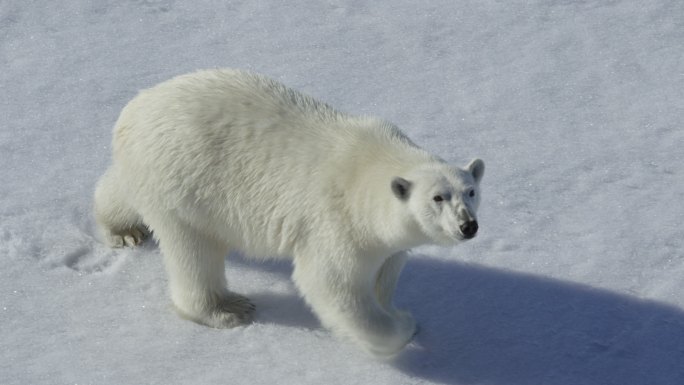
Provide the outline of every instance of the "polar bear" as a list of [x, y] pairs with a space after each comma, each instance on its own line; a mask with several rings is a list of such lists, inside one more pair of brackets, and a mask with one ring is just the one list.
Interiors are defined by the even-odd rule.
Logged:
[[389, 356], [396, 354], [412, 339], [417, 327], [410, 313], [396, 309], [392, 302], [393, 292], [407, 256], [406, 250], [424, 244], [452, 245], [474, 237], [478, 229], [476, 212], [480, 202], [480, 184], [484, 171], [484, 161], [475, 158], [464, 168], [454, 167], [415, 145], [395, 126], [379, 119], [350, 116], [263, 76], [239, 70], [216, 69], [180, 76], [140, 92], [122, 111], [113, 131], [113, 163], [96, 185], [94, 214], [102, 234], [112, 246], [137, 246], [150, 230], [159, 243], [168, 274], [172, 301], [181, 317], [216, 328], [228, 328], [249, 322], [255, 308], [247, 298], [227, 289], [224, 262], [229, 250], [238, 250], [249, 256], [292, 257], [294, 268], [292, 281], [325, 327], [376, 355]]

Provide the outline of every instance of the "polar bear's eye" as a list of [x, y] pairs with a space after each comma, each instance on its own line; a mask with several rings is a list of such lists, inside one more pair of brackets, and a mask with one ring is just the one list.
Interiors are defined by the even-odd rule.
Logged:
[[474, 190], [470, 190], [469, 195], [468, 193], [469, 197], [473, 197], [475, 196], [475, 192]]
[[443, 201], [444, 199], [441, 195], [437, 195], [433, 197], [433, 201], [438, 202], [438, 203]]

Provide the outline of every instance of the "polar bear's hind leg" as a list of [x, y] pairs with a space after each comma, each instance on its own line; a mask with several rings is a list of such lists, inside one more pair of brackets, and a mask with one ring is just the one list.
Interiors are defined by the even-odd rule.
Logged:
[[122, 182], [118, 180], [116, 170], [112, 167], [106, 172], [98, 182], [95, 194], [95, 216], [100, 231], [108, 244], [113, 247], [135, 246], [140, 244], [149, 236], [149, 232], [147, 228], [143, 223], [142, 219], [135, 209], [127, 202], [127, 198], [125, 194], [122, 190]]

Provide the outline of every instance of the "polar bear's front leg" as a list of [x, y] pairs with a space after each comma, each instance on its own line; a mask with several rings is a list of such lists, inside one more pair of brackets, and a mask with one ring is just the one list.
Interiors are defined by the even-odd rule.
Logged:
[[338, 256], [333, 260], [319, 256], [295, 256], [295, 268], [293, 278], [305, 300], [312, 308], [323, 324], [336, 334], [351, 340], [375, 355], [390, 356], [400, 351], [411, 339], [415, 333], [415, 323], [411, 317], [407, 318], [388, 312], [379, 302], [375, 291], [378, 266], [374, 262], [363, 256]]
[[386, 260], [378, 272], [375, 285], [376, 294], [379, 302], [384, 309], [391, 313], [395, 313], [398, 311], [393, 304], [393, 296], [401, 271], [403, 268], [408, 257], [407, 253], [403, 251], [392, 255]]
[[416, 328], [416, 324], [412, 315], [407, 311], [400, 310], [395, 307], [393, 303], [393, 298], [399, 277], [408, 257], [408, 252], [402, 251], [390, 256], [383, 264], [378, 272], [375, 284], [375, 292], [381, 306], [389, 313], [397, 318], [402, 322], [406, 324], [413, 324], [413, 327]]
[[203, 234], [173, 218], [164, 218], [164, 221], [155, 221], [153, 226], [155, 235], [158, 239], [168, 273], [172, 299], [178, 313], [184, 318], [215, 328], [230, 328], [249, 322], [255, 308], [248, 298], [227, 290], [225, 275], [225, 257], [228, 252], [228, 247], [219, 241]]

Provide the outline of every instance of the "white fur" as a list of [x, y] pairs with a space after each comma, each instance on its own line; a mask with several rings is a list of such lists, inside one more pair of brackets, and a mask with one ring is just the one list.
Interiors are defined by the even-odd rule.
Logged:
[[[123, 110], [113, 132], [113, 164], [98, 183], [95, 195], [95, 214], [104, 235], [112, 246], [137, 245], [150, 229], [159, 242], [169, 275], [171, 298], [181, 316], [214, 327], [232, 327], [249, 321], [254, 308], [247, 298], [228, 291], [224, 274], [224, 256], [233, 248], [248, 255], [290, 257], [294, 260], [293, 279], [301, 293], [325, 326], [376, 354], [388, 356], [399, 351], [416, 333], [414, 318], [392, 306], [392, 295], [406, 258], [405, 250], [425, 243], [454, 244], [464, 239], [458, 228], [467, 219], [473, 220], [479, 201], [479, 184], [485, 165], [477, 159], [464, 169], [453, 167], [414, 145], [394, 125], [375, 119], [349, 116], [262, 76], [234, 70], [208, 70], [178, 77], [141, 92]], [[390, 188], [395, 177], [402, 177], [410, 186], [404, 200]], [[434, 203], [434, 194], [445, 194], [452, 199]], [[476, 194], [473, 199], [467, 194], [472, 188]]]

